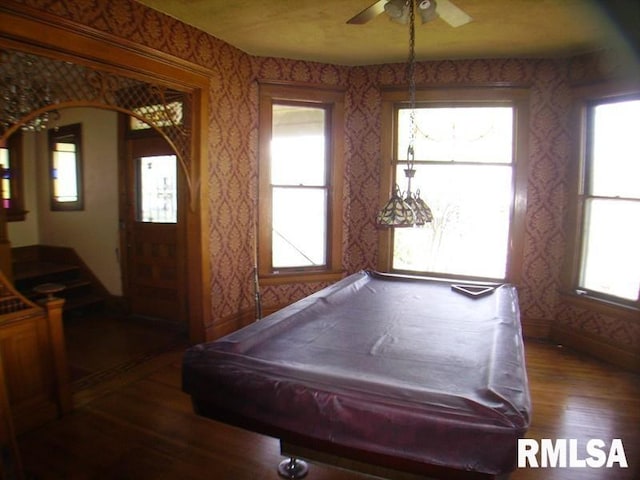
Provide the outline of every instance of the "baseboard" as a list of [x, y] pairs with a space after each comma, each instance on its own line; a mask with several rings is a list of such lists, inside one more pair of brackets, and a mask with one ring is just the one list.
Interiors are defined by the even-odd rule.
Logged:
[[633, 372], [640, 373], [640, 352], [625, 349], [618, 345], [614, 345], [601, 337], [585, 332], [579, 332], [559, 325], [555, 325], [551, 328], [550, 339], [555, 342], [593, 356], [599, 359]]
[[208, 326], [205, 330], [205, 337], [207, 341], [212, 341], [235, 331], [254, 322], [256, 319], [256, 315], [255, 310], [252, 309], [248, 310], [243, 310], [233, 315], [228, 316]]
[[[256, 321], [256, 313], [255, 309], [248, 309], [237, 312], [236, 314], [228, 316], [208, 326], [205, 330], [205, 337], [207, 341], [211, 341], [233, 332]], [[262, 318], [263, 318], [285, 307], [284, 306], [270, 307], [263, 306], [262, 309]]]
[[521, 322], [522, 326], [523, 335], [525, 338], [544, 339], [548, 339], [550, 335], [551, 325], [551, 321], [544, 319], [526, 318], [522, 318]]

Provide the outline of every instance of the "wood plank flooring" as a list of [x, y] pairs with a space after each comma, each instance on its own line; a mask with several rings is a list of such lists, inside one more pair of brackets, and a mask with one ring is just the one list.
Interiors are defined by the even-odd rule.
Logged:
[[[76, 408], [73, 413], [38, 430], [22, 435], [19, 440], [23, 461], [31, 479], [179, 479], [234, 480], [277, 479], [276, 466], [281, 459], [278, 441], [193, 415], [189, 398], [180, 389], [181, 347], [141, 364], [117, 377], [75, 394]], [[526, 345], [528, 370], [533, 403], [533, 422], [527, 436], [531, 438], [576, 438], [581, 443], [590, 438], [601, 438], [606, 442], [622, 437], [629, 468], [593, 469], [588, 468], [520, 469], [511, 475], [512, 480], [631, 480], [640, 478], [640, 376], [631, 374], [557, 346], [529, 340]], [[313, 463], [307, 478], [311, 480], [341, 480], [371, 478], [359, 474]]]
[[185, 328], [171, 322], [138, 317], [128, 317], [112, 313], [106, 310], [78, 315], [65, 315], [64, 325], [67, 356], [74, 390], [78, 391], [130, 368], [143, 361], [186, 341], [187, 335]]

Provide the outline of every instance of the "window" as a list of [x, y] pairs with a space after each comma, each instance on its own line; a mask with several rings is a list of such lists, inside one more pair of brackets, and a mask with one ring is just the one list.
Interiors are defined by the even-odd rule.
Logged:
[[22, 133], [19, 131], [13, 134], [7, 141], [6, 148], [0, 148], [0, 168], [2, 168], [2, 173], [0, 177], [2, 193], [2, 206], [6, 212], [8, 221], [20, 221], [24, 220], [27, 212], [24, 208], [23, 199], [22, 181], [21, 177], [22, 167]]
[[263, 84], [260, 91], [259, 264], [259, 273], [266, 281], [298, 281], [306, 279], [326, 279], [340, 273], [341, 269], [343, 168], [343, 93], [330, 90], [319, 90], [303, 87]]
[[50, 172], [51, 196], [51, 211], [83, 210], [82, 171], [82, 157], [81, 124], [74, 124], [49, 130]]
[[581, 208], [579, 262], [577, 285], [580, 293], [603, 299], [639, 306], [640, 276], [640, 142], [637, 132], [637, 126], [640, 122], [640, 94], [631, 97], [609, 98], [588, 102], [586, 110], [586, 131], [584, 148], [582, 190], [578, 197]]
[[136, 164], [138, 184], [138, 199], [136, 219], [141, 222], [150, 223], [177, 223], [177, 201], [178, 197], [177, 184], [177, 163], [175, 155], [161, 155], [159, 156], [147, 156], [138, 158]]
[[[381, 246], [388, 248], [388, 255], [381, 254], [381, 259], [388, 262], [383, 268], [398, 272], [448, 277], [515, 281], [521, 256], [521, 228], [524, 209], [515, 200], [524, 197], [526, 139], [517, 133], [524, 129], [526, 102], [525, 94], [518, 91], [486, 94], [482, 90], [448, 92], [425, 91], [421, 93], [415, 112], [417, 130], [415, 148], [415, 174], [411, 186], [413, 193], [418, 192], [432, 210], [433, 221], [420, 228], [396, 228], [386, 233], [387, 239]], [[406, 191], [407, 183], [404, 173], [407, 163], [407, 151], [410, 134], [410, 109], [406, 102], [394, 101], [397, 93], [386, 93], [385, 98], [388, 125], [394, 125], [383, 147], [390, 157], [388, 180]]]

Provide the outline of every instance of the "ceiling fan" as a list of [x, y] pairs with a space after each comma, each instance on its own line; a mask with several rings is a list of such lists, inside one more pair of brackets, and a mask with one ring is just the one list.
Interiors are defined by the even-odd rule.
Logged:
[[[420, 0], [416, 0], [417, 4], [416, 12], [419, 13], [423, 23], [430, 21], [438, 16], [453, 27], [458, 27], [471, 21], [471, 17], [455, 5], [449, 0]], [[397, 22], [406, 24], [408, 22], [409, 2], [415, 0], [378, 0], [370, 6], [359, 13], [347, 21], [348, 24], [363, 24], [368, 22], [384, 12], [393, 20]]]

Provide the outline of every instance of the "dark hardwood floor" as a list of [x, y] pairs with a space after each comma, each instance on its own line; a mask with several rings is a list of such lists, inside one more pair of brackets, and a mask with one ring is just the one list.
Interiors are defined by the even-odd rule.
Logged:
[[[180, 391], [181, 357], [185, 343], [163, 352], [159, 351], [113, 376], [74, 392], [75, 411], [65, 417], [19, 438], [21, 454], [30, 479], [227, 479], [232, 480], [277, 479], [276, 466], [281, 459], [278, 441], [199, 417], [193, 413], [189, 398]], [[594, 437], [610, 442], [614, 438], [622, 438], [629, 468], [593, 469], [589, 468], [521, 469], [511, 474], [513, 480], [597, 480], [631, 480], [640, 478], [640, 377], [560, 347], [530, 340], [526, 345], [528, 371], [533, 402], [533, 422], [527, 436], [531, 438], [575, 438], [582, 442]], [[360, 479], [369, 477], [323, 465], [312, 464], [307, 479], [312, 480]], [[106, 344], [100, 347], [105, 353], [110, 350]]]
[[64, 323], [66, 348], [72, 382], [75, 391], [81, 390], [134, 367], [138, 364], [178, 345], [184, 345], [187, 338], [186, 330], [176, 323], [148, 318], [124, 316], [104, 309], [93, 312], [70, 315], [65, 314]]

